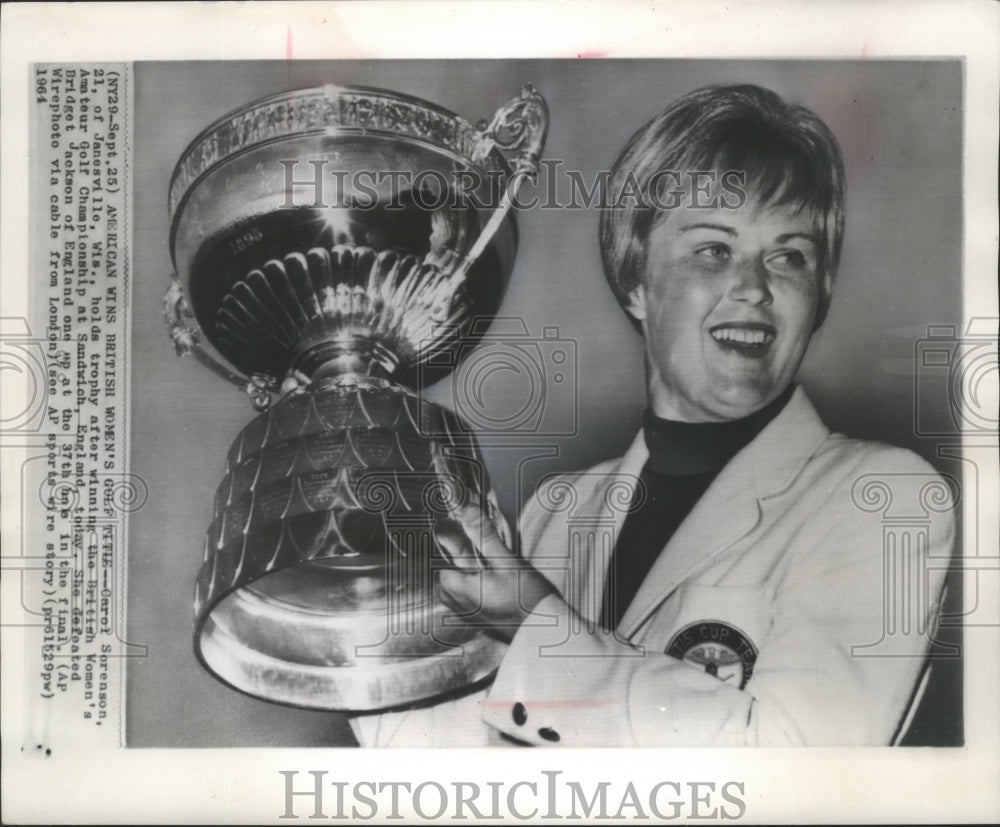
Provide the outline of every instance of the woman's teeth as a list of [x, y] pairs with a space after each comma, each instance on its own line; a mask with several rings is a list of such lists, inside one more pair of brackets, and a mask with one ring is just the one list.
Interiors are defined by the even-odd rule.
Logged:
[[711, 335], [716, 341], [746, 345], [762, 345], [770, 343], [775, 337], [774, 333], [759, 329], [751, 329], [739, 327], [721, 327], [711, 331]]

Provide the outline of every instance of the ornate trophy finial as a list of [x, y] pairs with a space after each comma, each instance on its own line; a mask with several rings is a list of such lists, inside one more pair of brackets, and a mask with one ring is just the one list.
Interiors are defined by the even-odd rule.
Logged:
[[481, 129], [442, 108], [389, 91], [327, 85], [273, 96], [244, 106], [208, 127], [183, 153], [170, 183], [171, 249], [177, 274], [165, 298], [164, 315], [174, 347], [245, 391], [261, 414], [242, 430], [229, 452], [225, 478], [218, 488], [195, 597], [195, 649], [206, 668], [233, 687], [270, 700], [310, 707], [363, 711], [411, 703], [472, 683], [495, 670], [503, 647], [490, 637], [464, 627], [433, 594], [433, 570], [449, 564], [433, 542], [434, 522], [450, 516], [455, 501], [473, 499], [505, 533], [475, 440], [454, 413], [419, 398], [419, 383], [443, 376], [419, 368], [434, 356], [454, 353], [451, 368], [499, 306], [515, 255], [512, 199], [523, 178], [534, 175], [545, 138], [548, 114], [543, 99], [528, 85]]
[[536, 92], [531, 84], [526, 84], [522, 89], [520, 95], [505, 104], [496, 112], [492, 121], [487, 126], [485, 121], [479, 123], [481, 142], [474, 156], [474, 160], [484, 160], [493, 149], [499, 150], [510, 163], [514, 176], [525, 174], [532, 176], [536, 175], [547, 133], [548, 111], [543, 98]]

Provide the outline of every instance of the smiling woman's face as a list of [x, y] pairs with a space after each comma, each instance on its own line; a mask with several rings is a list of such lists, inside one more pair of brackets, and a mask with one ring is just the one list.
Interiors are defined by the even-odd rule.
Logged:
[[654, 225], [648, 240], [646, 282], [633, 292], [629, 310], [641, 323], [645, 339], [649, 401], [656, 416], [683, 421], [727, 421], [747, 416], [773, 401], [791, 383], [804, 356], [812, 334], [822, 286], [819, 264], [820, 236], [809, 214], [782, 207], [761, 207], [750, 200], [738, 209], [709, 210], [687, 207], [672, 210]]

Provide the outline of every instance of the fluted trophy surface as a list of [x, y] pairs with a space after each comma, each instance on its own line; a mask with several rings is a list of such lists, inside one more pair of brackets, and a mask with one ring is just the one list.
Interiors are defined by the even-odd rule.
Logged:
[[419, 387], [454, 366], [471, 336], [498, 307], [514, 260], [516, 233], [510, 202], [522, 178], [535, 170], [548, 122], [543, 100], [529, 87], [478, 127], [430, 103], [383, 90], [329, 86], [289, 92], [247, 105], [217, 121], [194, 140], [177, 164], [170, 190], [171, 249], [177, 274], [164, 306], [174, 346], [245, 389], [260, 414], [243, 429], [231, 447], [209, 527], [195, 597], [195, 651], [207, 669], [231, 686], [267, 700], [309, 707], [367, 712], [417, 702], [475, 683], [495, 670], [504, 646], [486, 634], [463, 624], [434, 595], [434, 570], [449, 564], [434, 541], [433, 526], [463, 503], [477, 503], [502, 534], [506, 534], [475, 439], [453, 412], [419, 398]]

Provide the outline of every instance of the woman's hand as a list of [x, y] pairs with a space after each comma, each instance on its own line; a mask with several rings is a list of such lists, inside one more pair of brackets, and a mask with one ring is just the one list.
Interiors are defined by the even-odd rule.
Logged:
[[492, 523], [477, 505], [466, 505], [455, 513], [456, 520], [440, 521], [434, 532], [443, 552], [456, 568], [439, 570], [438, 581], [441, 600], [467, 625], [482, 627], [508, 642], [538, 602], [554, 590], [547, 580], [526, 561], [507, 548]]

